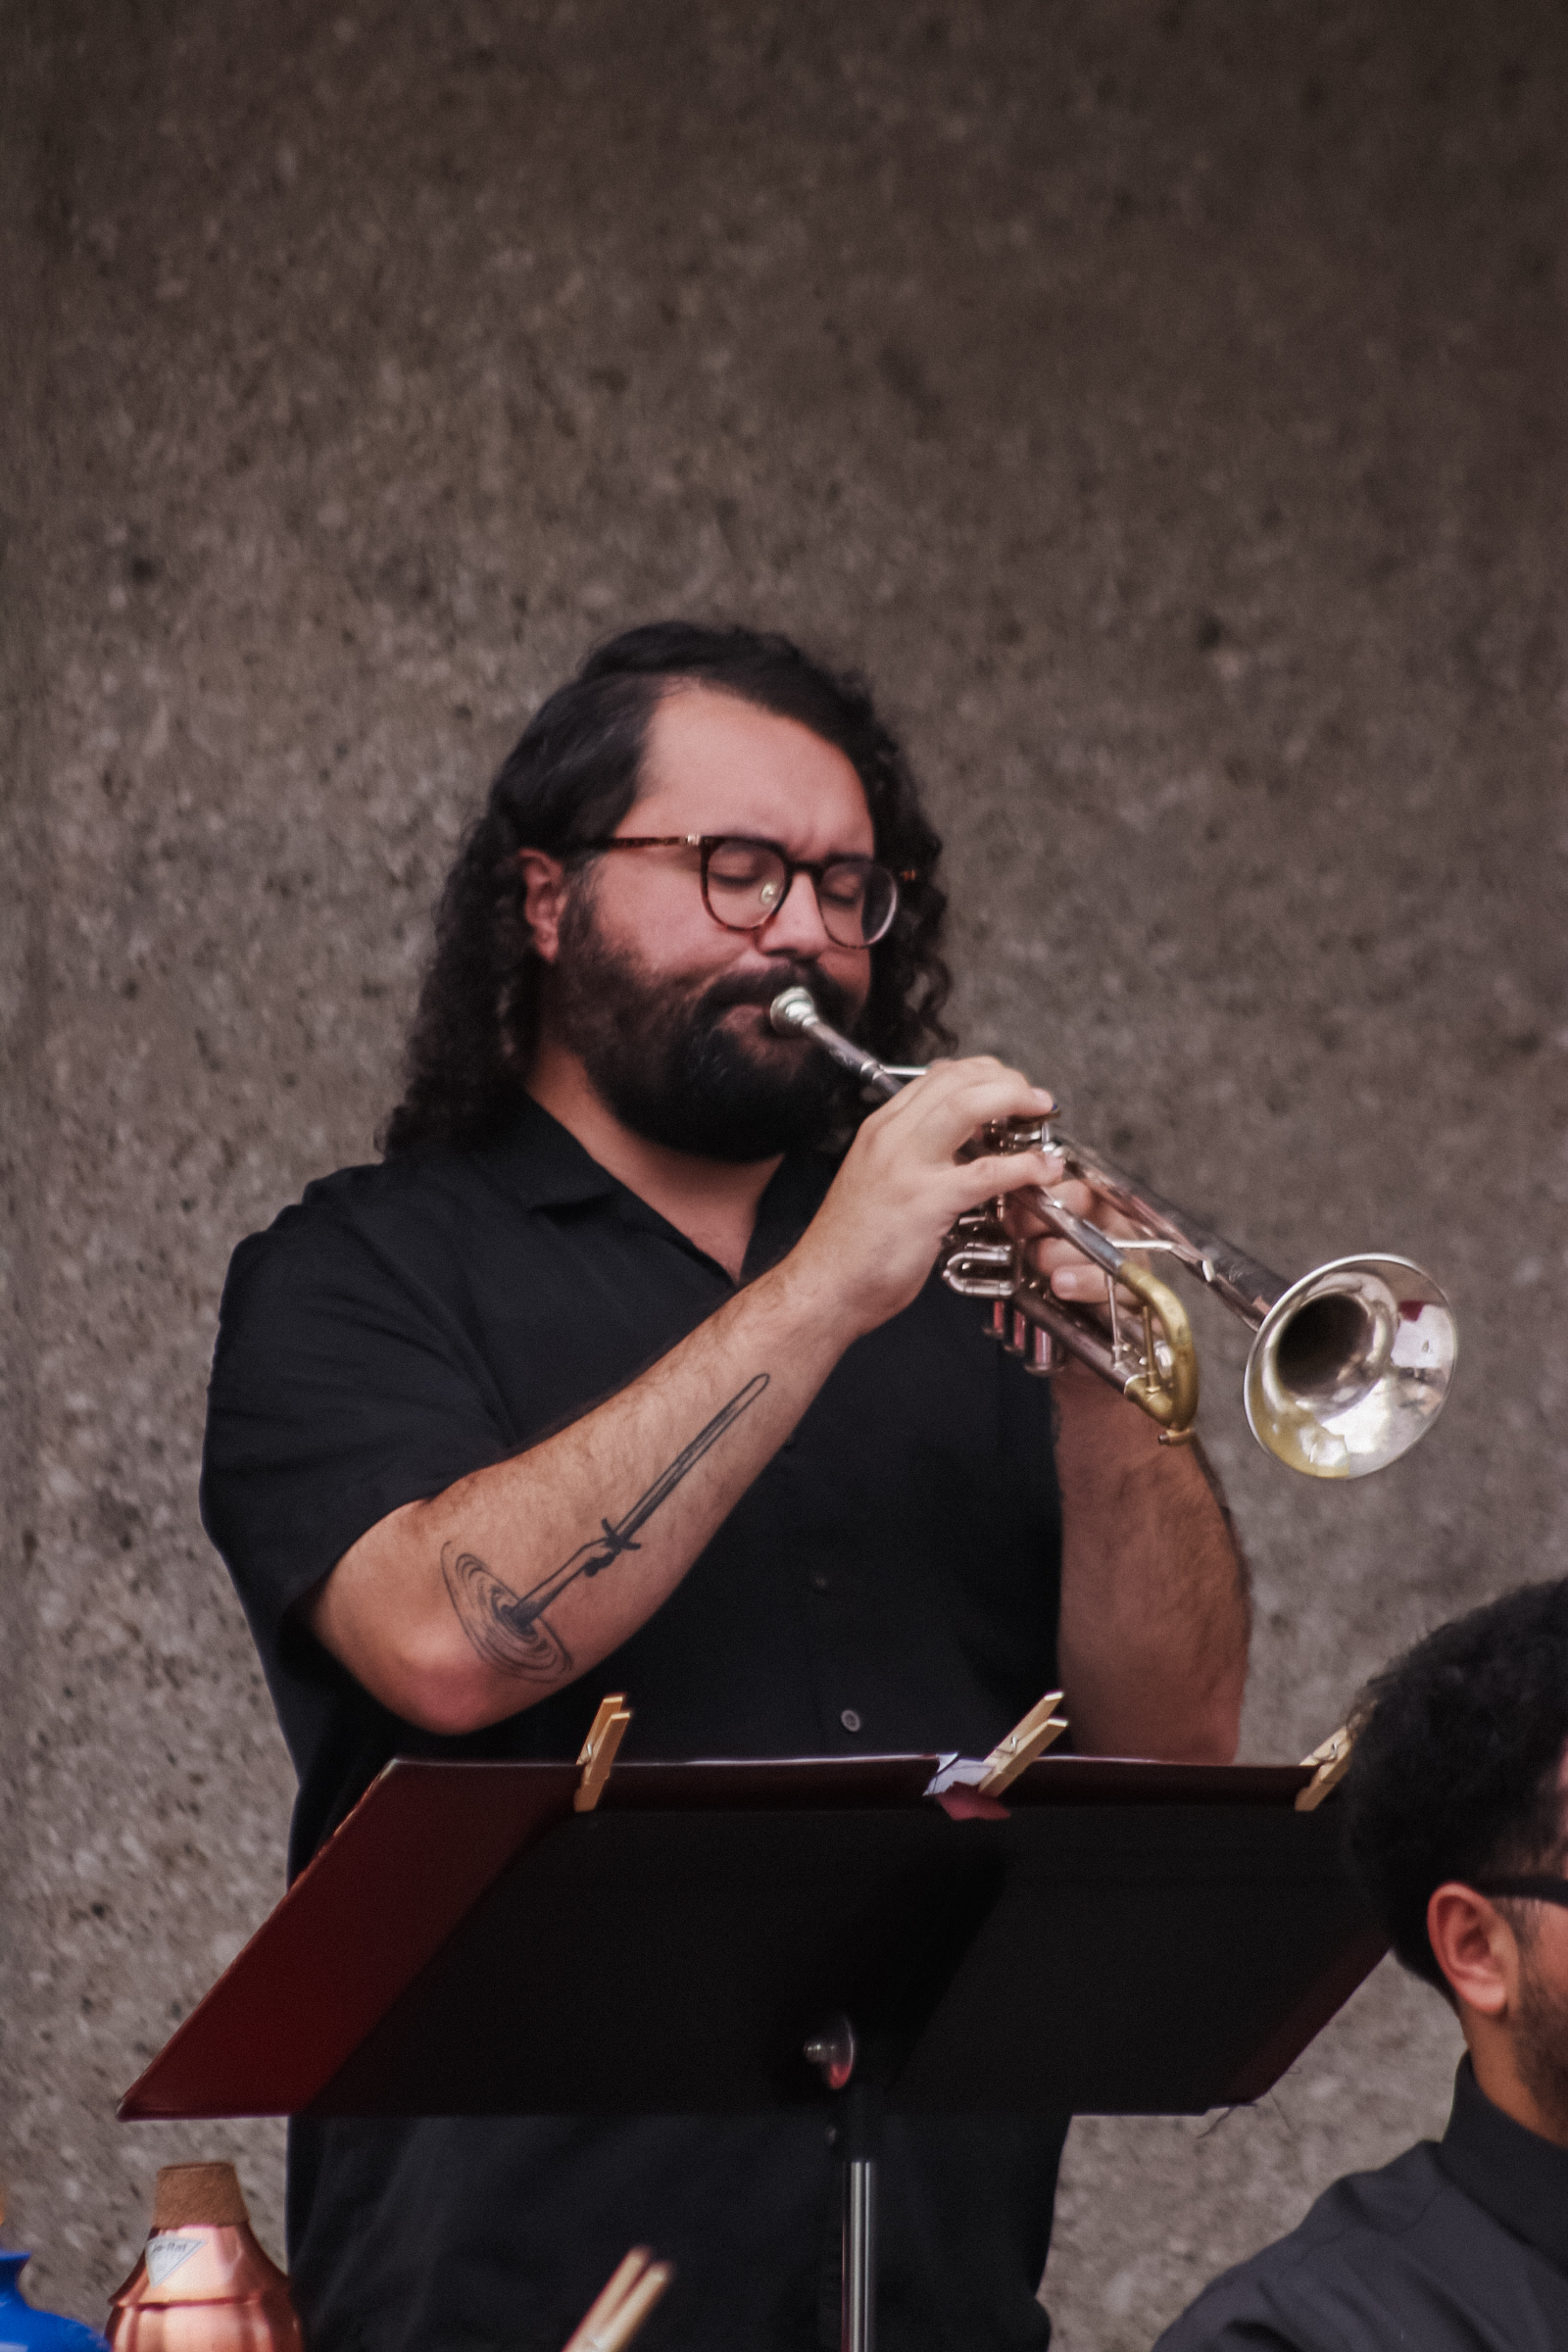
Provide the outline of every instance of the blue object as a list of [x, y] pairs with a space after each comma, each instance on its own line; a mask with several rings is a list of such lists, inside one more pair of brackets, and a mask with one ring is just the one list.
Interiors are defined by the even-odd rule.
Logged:
[[19, 2284], [20, 2273], [30, 2257], [28, 2253], [0, 2250], [0, 2352], [108, 2352], [107, 2340], [90, 2327], [72, 2319], [35, 2308], [23, 2297]]

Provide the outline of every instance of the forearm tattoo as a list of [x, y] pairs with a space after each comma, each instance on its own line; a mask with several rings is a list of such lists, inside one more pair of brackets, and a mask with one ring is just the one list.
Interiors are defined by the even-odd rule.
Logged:
[[573, 1673], [572, 1654], [543, 1614], [562, 1593], [580, 1578], [595, 1578], [625, 1552], [641, 1548], [635, 1537], [700, 1459], [727, 1432], [769, 1384], [769, 1375], [758, 1374], [735, 1395], [652, 1484], [618, 1522], [601, 1521], [601, 1534], [580, 1545], [561, 1566], [528, 1592], [518, 1595], [477, 1556], [448, 1544], [441, 1553], [442, 1576], [466, 1637], [484, 1661], [505, 1675], [542, 1681], [562, 1681]]

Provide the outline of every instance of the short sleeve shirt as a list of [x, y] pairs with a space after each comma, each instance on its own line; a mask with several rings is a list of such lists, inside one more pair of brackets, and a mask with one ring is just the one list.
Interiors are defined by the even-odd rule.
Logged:
[[[932, 1280], [908, 1309], [850, 1348], [797, 1426], [659, 1613], [584, 1681], [469, 1739], [435, 1739], [380, 1708], [306, 1632], [295, 1608], [359, 1538], [390, 1512], [536, 1443], [620, 1389], [735, 1295], [726, 1272], [597, 1164], [548, 1113], [527, 1102], [503, 1141], [476, 1153], [438, 1152], [333, 1175], [234, 1252], [210, 1386], [203, 1517], [241, 1593], [301, 1784], [291, 1861], [297, 1870], [393, 1753], [574, 1757], [603, 1690], [625, 1690], [635, 1712], [628, 1754], [647, 1759], [945, 1750], [984, 1754], [1053, 1683], [1059, 1586], [1059, 1520], [1046, 1383], [1033, 1381], [984, 1332], [982, 1310]], [[777, 1261], [801, 1236], [833, 1178], [832, 1161], [804, 1154], [784, 1161], [764, 1194], [743, 1281]], [[584, 1541], [636, 1496], [584, 1496]]]
[[[471, 1737], [443, 1740], [401, 1721], [370, 1697], [309, 1635], [298, 1606], [359, 1537], [395, 1509], [536, 1443], [620, 1389], [735, 1295], [729, 1275], [599, 1165], [541, 1108], [524, 1102], [505, 1137], [472, 1153], [433, 1151], [331, 1176], [235, 1252], [221, 1306], [203, 1476], [203, 1516], [242, 1597], [300, 1780], [290, 1864], [297, 1871], [393, 1754], [573, 1758], [604, 1690], [625, 1690], [634, 1711], [625, 1753], [641, 1759], [955, 1750], [983, 1755], [1054, 1682], [1060, 1534], [1047, 1388], [985, 1336], [981, 1309], [932, 1280], [906, 1311], [850, 1347], [798, 1425], [655, 1616], [584, 1680]], [[644, 2239], [675, 2260], [681, 2278], [646, 2330], [647, 2351], [728, 2352], [837, 2343], [834, 2162], [819, 2117], [295, 2123], [290, 2138], [289, 2237], [294, 2288], [313, 2345], [402, 2352], [434, 2345], [556, 2352], [629, 2244]], [[1036, 2301], [1065, 2119], [890, 2119], [882, 2202], [882, 2352], [1045, 2344], [1050, 2326]], [[784, 1160], [763, 1196], [743, 1282], [774, 1264], [802, 1235], [835, 1174], [830, 1159], [804, 1153]], [[584, 1540], [637, 1497], [583, 1496]]]

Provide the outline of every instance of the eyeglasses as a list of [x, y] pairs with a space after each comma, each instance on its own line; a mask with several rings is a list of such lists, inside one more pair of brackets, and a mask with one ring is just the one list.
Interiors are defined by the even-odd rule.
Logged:
[[776, 843], [745, 837], [689, 835], [658, 837], [607, 836], [577, 846], [598, 851], [682, 846], [700, 850], [702, 893], [708, 911], [724, 928], [746, 932], [760, 929], [781, 909], [799, 872], [810, 877], [824, 930], [838, 946], [868, 949], [888, 933], [899, 905], [899, 882], [917, 879], [917, 868], [897, 876], [873, 859], [850, 856], [815, 862], [792, 858]]
[[1470, 1883], [1475, 1892], [1507, 1898], [1538, 1899], [1568, 1908], [1568, 1879], [1553, 1876], [1524, 1875], [1474, 1881]]

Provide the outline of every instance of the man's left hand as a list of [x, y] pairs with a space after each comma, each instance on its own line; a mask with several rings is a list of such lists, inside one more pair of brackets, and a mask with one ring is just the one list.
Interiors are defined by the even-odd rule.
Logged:
[[[1067, 1304], [1103, 1308], [1106, 1301], [1106, 1275], [1068, 1241], [1058, 1236], [1026, 1198], [1014, 1195], [1008, 1201], [1003, 1222], [1013, 1239], [1026, 1243], [1030, 1270], [1047, 1278], [1054, 1297]], [[1081, 1179], [1067, 1177], [1063, 1168], [1059, 1178], [1043, 1188], [1070, 1213], [1089, 1222], [1123, 1247], [1134, 1247], [1143, 1238], [1127, 1218]], [[1136, 1302], [1125, 1293], [1126, 1303], [1136, 1311]]]
[[[1250, 1616], [1247, 1577], [1218, 1486], [1196, 1446], [1162, 1446], [1155, 1423], [1081, 1363], [1071, 1359], [1054, 1378], [1057, 1470], [1063, 1504], [1063, 1568], [1058, 1662], [1079, 1751], [1224, 1762], [1235, 1753], [1247, 1661]], [[1102, 1315], [1108, 1276], [1052, 1229], [1027, 1201], [1014, 1196], [1005, 1208], [1006, 1229], [1027, 1247], [1029, 1262], [1062, 1303]], [[1136, 1247], [1140, 1234], [1109, 1202], [1064, 1171], [1050, 1195], [1122, 1245]], [[1163, 1274], [1164, 1251], [1147, 1261]]]

